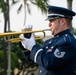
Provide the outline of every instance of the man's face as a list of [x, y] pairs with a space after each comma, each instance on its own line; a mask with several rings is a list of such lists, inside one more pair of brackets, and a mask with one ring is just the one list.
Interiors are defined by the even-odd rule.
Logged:
[[51, 20], [49, 22], [49, 26], [51, 30], [52, 34], [53, 35], [54, 35], [58, 34], [61, 30], [61, 26], [60, 19], [58, 17], [57, 19]]

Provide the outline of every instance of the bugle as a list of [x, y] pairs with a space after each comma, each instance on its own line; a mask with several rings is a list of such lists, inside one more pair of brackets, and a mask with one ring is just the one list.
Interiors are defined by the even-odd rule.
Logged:
[[41, 39], [43, 39], [45, 36], [45, 31], [50, 31], [50, 29], [43, 29], [45, 30], [40, 30], [28, 31], [16, 32], [12, 32], [0, 33], [0, 37], [4, 37], [6, 43], [7, 42], [13, 42], [11, 43], [17, 42], [21, 42], [23, 40], [19, 38], [12, 38], [8, 40], [6, 38], [7, 36], [11, 36], [23, 34], [31, 33], [35, 33], [42, 32], [43, 34], [43, 36], [35, 36], [35, 38], [36, 40]]

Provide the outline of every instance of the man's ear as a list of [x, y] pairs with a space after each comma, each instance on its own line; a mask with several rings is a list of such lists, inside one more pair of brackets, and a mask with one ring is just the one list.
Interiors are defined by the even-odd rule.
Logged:
[[65, 18], [62, 18], [60, 22], [62, 24], [60, 25], [65, 25], [66, 21]]

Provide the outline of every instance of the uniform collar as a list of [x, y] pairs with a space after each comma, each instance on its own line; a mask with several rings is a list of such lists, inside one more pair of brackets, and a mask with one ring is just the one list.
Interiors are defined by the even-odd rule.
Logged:
[[63, 36], [61, 35], [67, 34], [71, 34], [69, 29], [65, 30], [61, 32], [54, 36], [56, 37]]

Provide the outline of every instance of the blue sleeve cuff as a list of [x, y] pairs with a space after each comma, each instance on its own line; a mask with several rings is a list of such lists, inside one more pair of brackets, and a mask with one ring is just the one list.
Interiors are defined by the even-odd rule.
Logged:
[[35, 44], [30, 53], [30, 59], [34, 61], [34, 57], [36, 53], [40, 48], [40, 46], [36, 45]]

